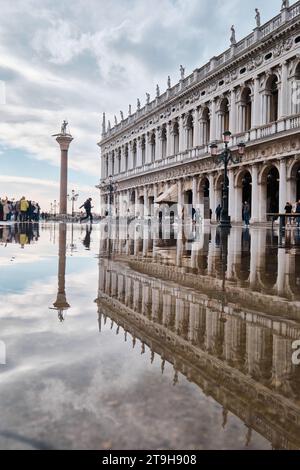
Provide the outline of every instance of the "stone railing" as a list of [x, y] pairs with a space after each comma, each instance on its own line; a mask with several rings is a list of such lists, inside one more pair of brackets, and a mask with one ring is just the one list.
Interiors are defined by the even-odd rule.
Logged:
[[[222, 66], [227, 62], [232, 59], [232, 50], [228, 48], [225, 52], [212, 59], [206, 64], [184, 79], [169, 89], [157, 98], [115, 126], [102, 137], [107, 138], [113, 136], [122, 130], [127, 128], [133, 123], [150, 112], [154, 110], [159, 106], [165, 103], [171, 98], [179, 94], [185, 89], [207, 77], [209, 74], [217, 68]], [[237, 43], [234, 50], [234, 55], [238, 54], [246, 50], [257, 41], [259, 41], [275, 31], [286, 21], [292, 20], [296, 17], [300, 15], [300, 0], [286, 10], [282, 10], [282, 12], [274, 18]]]

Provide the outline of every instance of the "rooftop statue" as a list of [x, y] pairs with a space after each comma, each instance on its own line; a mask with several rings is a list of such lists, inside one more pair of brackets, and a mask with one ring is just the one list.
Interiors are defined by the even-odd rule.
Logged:
[[64, 120], [61, 126], [61, 134], [66, 135], [67, 132], [66, 132], [68, 124], [69, 123], [65, 120]]

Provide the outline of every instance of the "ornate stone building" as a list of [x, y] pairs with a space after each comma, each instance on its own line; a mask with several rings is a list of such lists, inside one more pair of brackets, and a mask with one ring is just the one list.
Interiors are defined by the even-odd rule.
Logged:
[[222, 169], [210, 154], [209, 143], [216, 142], [222, 147], [222, 133], [227, 130], [232, 131], [231, 148], [235, 153], [240, 142], [246, 143], [246, 152], [240, 163], [229, 167], [229, 210], [232, 221], [237, 223], [242, 220], [242, 203], [248, 201], [251, 207], [252, 223], [266, 222], [268, 213], [283, 211], [288, 200], [293, 203], [300, 198], [300, 19], [300, 1], [289, 7], [289, 2], [283, 2], [281, 12], [264, 25], [260, 25], [260, 18], [257, 18], [257, 26], [251, 34], [237, 43], [233, 28], [230, 48], [186, 77], [181, 65], [181, 80], [173, 88], [168, 78], [168, 89], [163, 94], [157, 87], [155, 100], [151, 102], [148, 94], [146, 104], [143, 108], [138, 100], [136, 113], [132, 114], [130, 105], [128, 118], [121, 113], [121, 123], [116, 120], [113, 127], [103, 119], [101, 147], [101, 177], [100, 188], [102, 213], [110, 200], [108, 187], [105, 183], [110, 176], [118, 183], [113, 199], [115, 213], [119, 215], [137, 215], [137, 207], [142, 204], [143, 215], [147, 217], [164, 202], [178, 204], [178, 214], [181, 218], [184, 203], [197, 208], [204, 219], [208, 217], [210, 207], [214, 220], [216, 206], [221, 202], [223, 178]]

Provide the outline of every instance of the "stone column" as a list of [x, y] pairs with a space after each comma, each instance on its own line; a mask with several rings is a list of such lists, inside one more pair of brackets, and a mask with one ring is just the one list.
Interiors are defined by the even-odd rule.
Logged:
[[210, 208], [212, 211], [212, 221], [216, 221], [216, 216], [215, 212], [216, 208], [216, 199], [214, 182], [214, 178], [213, 174], [210, 174], [209, 177], [210, 198]]
[[228, 173], [229, 185], [229, 216], [232, 217], [232, 220], [235, 221], [234, 217], [235, 213], [235, 197], [234, 172], [231, 168]]
[[199, 113], [199, 109], [196, 109], [193, 116], [194, 118], [194, 124], [193, 143], [193, 147], [197, 147], [201, 145], [200, 142], [200, 130]]
[[68, 189], [67, 191], [68, 185], [68, 152], [70, 144], [74, 138], [69, 134], [64, 134], [62, 133], [57, 136], [56, 140], [60, 146], [61, 154], [60, 178], [60, 215], [67, 216], [67, 195]]
[[172, 124], [173, 123], [169, 122], [167, 124], [167, 149], [166, 156], [168, 157], [172, 155], [173, 155], [172, 142], [172, 138], [173, 138], [171, 130], [172, 130]]
[[259, 78], [258, 76], [254, 78], [254, 82], [253, 101], [252, 119], [252, 123], [251, 127], [253, 128], [258, 127], [261, 125], [261, 105], [260, 107], [261, 96], [259, 90]]
[[148, 204], [149, 200], [148, 199], [148, 190], [146, 186], [144, 188], [144, 218], [148, 217], [149, 213], [149, 209]]
[[258, 175], [258, 166], [253, 164], [251, 173], [252, 181], [252, 191], [251, 212], [251, 223], [255, 223], [259, 221], [259, 196]]
[[186, 150], [185, 141], [185, 136], [184, 119], [182, 115], [179, 119], [179, 152], [182, 152]]
[[216, 104], [215, 100], [212, 100], [211, 104], [210, 113], [210, 142], [216, 140]]
[[288, 96], [288, 65], [287, 61], [284, 61], [281, 65], [281, 84], [280, 91], [279, 102], [278, 119], [283, 118], [287, 116]]
[[282, 213], [286, 212], [284, 211], [287, 200], [287, 196], [286, 192], [287, 186], [287, 176], [286, 161], [283, 157], [280, 161], [280, 169], [279, 173], [280, 173], [279, 194], [279, 211]]
[[129, 170], [133, 169], [133, 142], [129, 142], [128, 147], [128, 170]]
[[178, 198], [178, 219], [181, 220], [182, 218], [183, 200], [182, 184], [182, 180], [180, 178], [177, 182]]
[[136, 148], [137, 154], [137, 168], [138, 168], [142, 166], [142, 140], [140, 136], [137, 140]]
[[158, 128], [156, 130], [155, 148], [155, 161], [157, 161], [162, 159], [162, 145], [161, 134], [161, 130], [162, 129]]
[[234, 89], [232, 90], [231, 91], [230, 110], [230, 114], [229, 119], [230, 117], [229, 128], [233, 135], [234, 134], [237, 132], [236, 119], [236, 90]]

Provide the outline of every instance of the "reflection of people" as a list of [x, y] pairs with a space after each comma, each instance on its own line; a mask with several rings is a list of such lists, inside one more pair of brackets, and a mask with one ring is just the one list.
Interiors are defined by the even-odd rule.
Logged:
[[92, 230], [92, 228], [90, 227], [86, 227], [86, 233], [85, 237], [83, 241], [83, 244], [87, 250], [90, 250], [91, 237], [90, 237]]
[[92, 202], [92, 198], [90, 198], [85, 201], [85, 203], [78, 209], [84, 208], [86, 212], [86, 216], [81, 218], [80, 221], [80, 223], [85, 220], [90, 219], [91, 224], [93, 221], [93, 217], [91, 211], [92, 207], [91, 202]]

